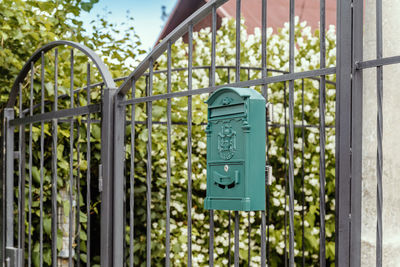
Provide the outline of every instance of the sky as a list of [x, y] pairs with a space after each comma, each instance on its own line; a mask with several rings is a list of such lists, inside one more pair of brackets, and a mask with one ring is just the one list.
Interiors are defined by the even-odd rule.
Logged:
[[134, 19], [133, 26], [142, 43], [142, 49], [149, 51], [153, 46], [157, 38], [160, 33], [165, 22], [162, 21], [161, 17], [162, 11], [161, 6], [166, 6], [166, 12], [169, 14], [173, 9], [177, 1], [178, 0], [100, 0], [93, 8], [90, 12], [82, 12], [80, 18], [83, 22], [83, 25], [87, 30], [90, 35], [91, 29], [90, 21], [95, 20], [98, 14], [103, 15], [110, 11], [112, 13], [107, 15], [108, 22], [117, 23], [127, 22], [126, 15], [127, 10], [129, 10], [130, 14]]

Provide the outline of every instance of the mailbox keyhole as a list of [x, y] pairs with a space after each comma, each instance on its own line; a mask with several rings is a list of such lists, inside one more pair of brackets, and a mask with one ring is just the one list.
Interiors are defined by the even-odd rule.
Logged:
[[228, 172], [229, 168], [229, 166], [227, 165], [224, 166], [224, 171], [227, 172]]

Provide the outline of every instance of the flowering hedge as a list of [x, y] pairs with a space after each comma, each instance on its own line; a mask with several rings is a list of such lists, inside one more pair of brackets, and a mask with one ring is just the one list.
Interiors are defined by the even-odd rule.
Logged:
[[[295, 261], [301, 264], [303, 247], [306, 266], [318, 264], [319, 242], [319, 87], [319, 79], [295, 80], [295, 116], [294, 121], [296, 125], [306, 125], [306, 127], [296, 127], [294, 142], [295, 207]], [[268, 134], [269, 145], [268, 149], [269, 163], [273, 168], [273, 179], [270, 187], [269, 210], [269, 252], [271, 266], [282, 266], [288, 246], [288, 212], [288, 196], [287, 175], [288, 157], [286, 148], [288, 143], [286, 124], [288, 120], [288, 109], [286, 103], [288, 99], [288, 83], [268, 84], [268, 101], [273, 104], [273, 119], [270, 123]], [[172, 98], [172, 125], [171, 184], [171, 259], [173, 266], [186, 266], [187, 258], [187, 164], [187, 121], [188, 97]], [[207, 94], [192, 96], [193, 127], [192, 136], [193, 207], [191, 211], [192, 217], [193, 266], [208, 266], [208, 257], [209, 213], [203, 208], [206, 186], [206, 137], [204, 131], [206, 119], [206, 106], [204, 102], [208, 97]], [[153, 127], [152, 140], [152, 266], [163, 265], [165, 256], [165, 223], [167, 161], [166, 157], [167, 131], [166, 125], [154, 123]], [[326, 95], [326, 149], [325, 153], [326, 167], [326, 252], [328, 264], [334, 265], [335, 212], [335, 133], [333, 128], [335, 116], [335, 76], [327, 76]], [[143, 124], [135, 124], [135, 262], [144, 265], [146, 255], [145, 234], [146, 208], [143, 200], [146, 194], [146, 152], [147, 130]], [[295, 72], [319, 69], [319, 31], [313, 33], [306, 22], [300, 22], [296, 17], [295, 24]], [[241, 265], [250, 261], [251, 266], [260, 265], [260, 212], [240, 212], [240, 251]], [[257, 27], [252, 34], [248, 34], [241, 20], [241, 65], [240, 80], [255, 79], [261, 78], [261, 71], [256, 69], [261, 67], [261, 32]], [[268, 75], [273, 76], [282, 74], [273, 70], [288, 71], [289, 63], [289, 26], [286, 22], [283, 28], [274, 33], [271, 28], [267, 28], [267, 59]], [[217, 32], [216, 66], [235, 66], [235, 20], [223, 19], [221, 27]], [[215, 266], [224, 266], [228, 265], [229, 229], [228, 212], [215, 211]], [[211, 35], [209, 27], [193, 34], [193, 67], [211, 66]], [[172, 68], [187, 68], [188, 45], [180, 38], [172, 47]], [[336, 35], [334, 26], [330, 26], [326, 33], [327, 68], [335, 65]], [[172, 71], [172, 92], [188, 90], [188, 70]], [[193, 69], [193, 89], [209, 87], [209, 73], [208, 68]], [[217, 68], [215, 76], [217, 86], [235, 81], [235, 69]], [[153, 120], [166, 122], [166, 99], [153, 102]], [[153, 94], [166, 93], [166, 73], [154, 73]], [[136, 104], [135, 109], [136, 120], [141, 121], [146, 119], [145, 104]], [[136, 97], [144, 96], [146, 87], [144, 77], [136, 83]], [[164, 54], [157, 60], [155, 70], [162, 70], [167, 68], [167, 55]], [[251, 227], [250, 258], [248, 260], [248, 230], [249, 218]], [[233, 219], [231, 223], [232, 235], [230, 246], [233, 254]], [[302, 215], [304, 219], [304, 243], [302, 239]], [[130, 156], [130, 140], [126, 148], [128, 159]], [[131, 165], [127, 164], [127, 176]], [[130, 137], [130, 126], [126, 135]], [[253, 87], [260, 91], [261, 86]], [[245, 67], [253, 68], [249, 72]]]

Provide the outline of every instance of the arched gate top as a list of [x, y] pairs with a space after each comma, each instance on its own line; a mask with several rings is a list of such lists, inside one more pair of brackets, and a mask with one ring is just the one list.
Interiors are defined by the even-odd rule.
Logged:
[[30, 70], [31, 63], [36, 61], [40, 59], [42, 53], [45, 53], [54, 48], [58, 46], [64, 46], [64, 45], [75, 48], [82, 52], [92, 60], [95, 64], [99, 71], [101, 75], [106, 88], [114, 88], [116, 87], [113, 79], [107, 67], [98, 55], [94, 51], [87, 47], [81, 44], [72, 41], [62, 40], [54, 41], [47, 44], [36, 50], [33, 54], [25, 64], [20, 72], [17, 77], [12, 87], [8, 101], [6, 107], [9, 108], [13, 107], [15, 104], [16, 98], [18, 94], [18, 85], [23, 81]]

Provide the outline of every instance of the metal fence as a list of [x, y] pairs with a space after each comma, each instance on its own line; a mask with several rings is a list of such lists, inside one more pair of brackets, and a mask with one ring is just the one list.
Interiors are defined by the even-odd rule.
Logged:
[[[289, 17], [289, 70], [267, 69], [267, 0], [261, 0], [261, 66], [241, 66], [241, 31], [240, 18], [242, 1], [236, 0], [235, 66], [217, 66], [217, 9], [228, 0], [214, 0], [207, 3], [183, 22], [158, 45], [149, 54], [129, 76], [114, 79], [98, 56], [88, 48], [72, 42], [58, 41], [48, 44], [35, 52], [22, 69], [13, 86], [7, 106], [2, 112], [1, 151], [1, 260], [7, 266], [75, 266], [100, 264], [104, 266], [145, 266], [249, 265], [272, 266], [317, 265], [360, 266], [361, 236], [362, 69], [377, 68], [378, 118], [377, 178], [378, 190], [377, 249], [377, 267], [382, 265], [382, 65], [400, 63], [400, 57], [382, 58], [382, 2], [377, 0], [377, 59], [362, 62], [363, 1], [337, 0], [337, 67], [326, 67], [325, 18], [325, 0], [320, 0], [320, 68], [295, 73], [295, 0], [290, 0]], [[212, 91], [226, 86], [235, 87], [251, 87], [262, 92], [270, 106], [283, 105], [282, 120], [273, 120], [272, 109], [268, 108], [267, 122], [266, 210], [261, 212], [204, 211], [202, 205], [205, 155], [200, 143], [205, 143], [204, 127], [206, 106], [202, 103]], [[309, 172], [304, 155], [308, 147], [319, 147], [313, 153], [318, 159], [318, 194], [313, 196], [319, 204], [313, 219], [316, 232], [312, 233], [305, 219], [311, 211], [306, 199], [305, 178]], [[199, 66], [194, 61], [193, 27], [210, 14], [211, 22], [209, 66]], [[306, 124], [305, 94], [310, 87], [310, 81], [316, 82], [318, 90], [312, 97], [318, 100], [318, 122]], [[186, 34], [188, 38], [185, 54], [186, 62], [183, 67], [173, 67], [174, 50], [177, 40]], [[336, 102], [335, 124], [325, 122], [327, 102]], [[326, 150], [326, 135], [335, 136], [335, 156]], [[206, 76], [208, 87], [194, 86], [193, 80]], [[317, 145], [306, 141], [311, 129], [316, 129]], [[177, 84], [172, 78], [175, 73], [183, 73], [183, 84]], [[326, 88], [336, 89], [335, 99], [327, 99]], [[281, 195], [284, 203], [274, 207], [275, 194]], [[327, 216], [335, 217], [334, 230], [330, 229]], [[281, 95], [273, 97], [268, 94], [271, 87]], [[282, 159], [271, 153], [277, 149], [282, 151]], [[307, 236], [316, 236], [317, 243], [313, 245]], [[206, 258], [194, 259], [194, 255], [203, 254], [205, 249]], [[336, 197], [325, 200], [331, 189]], [[276, 239], [283, 241], [278, 250]], [[159, 59], [163, 54], [166, 59], [163, 64]], [[218, 71], [224, 78], [217, 80]], [[334, 242], [335, 251], [329, 251]]]

